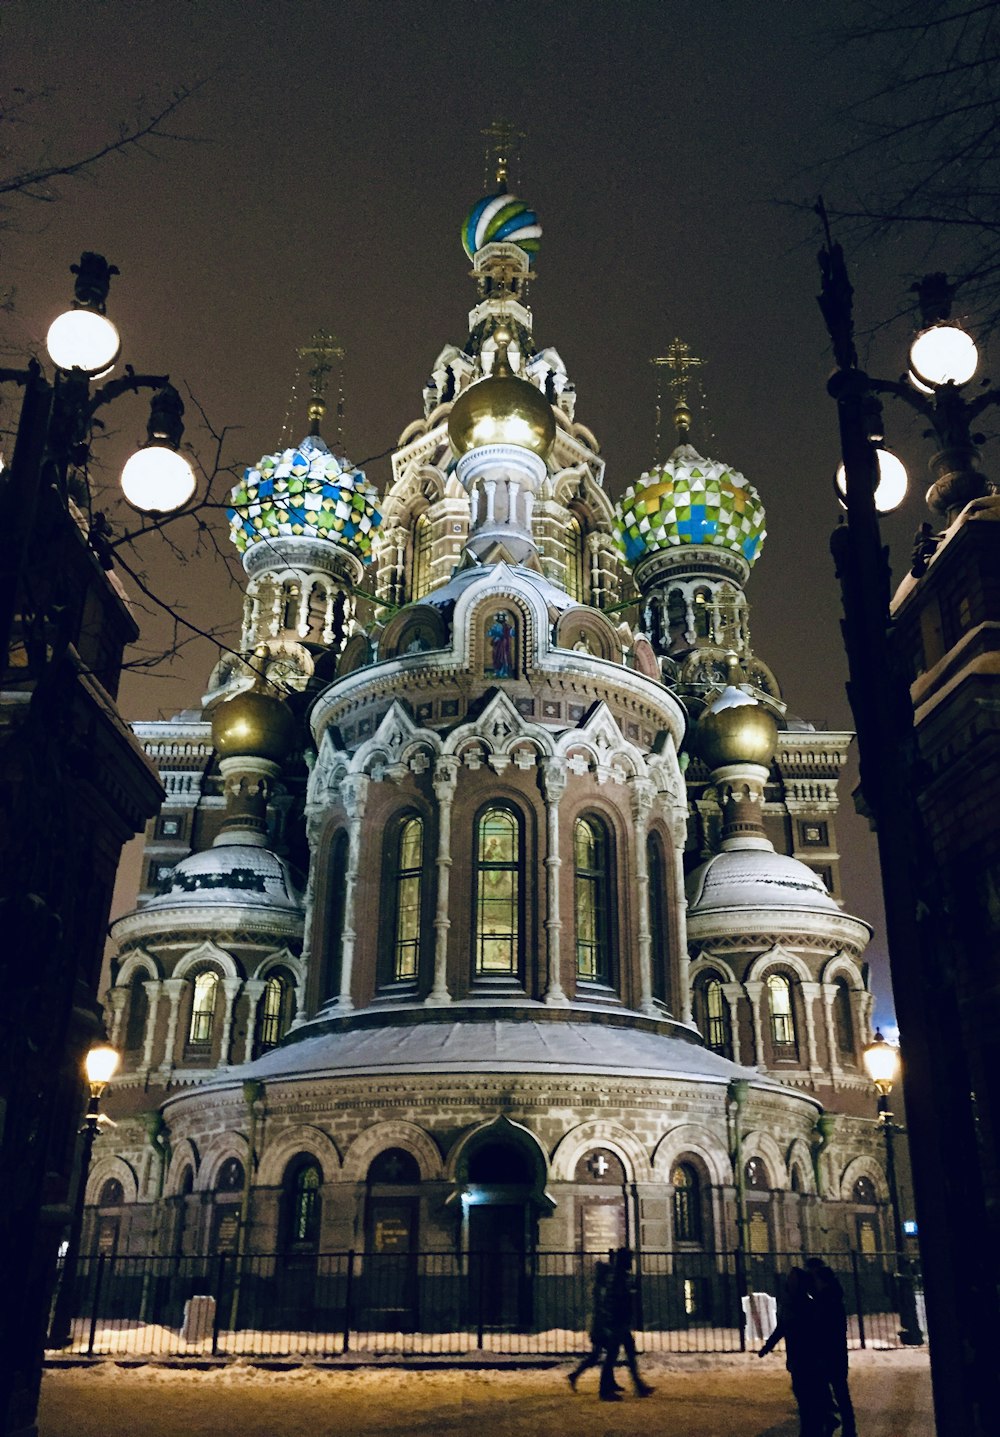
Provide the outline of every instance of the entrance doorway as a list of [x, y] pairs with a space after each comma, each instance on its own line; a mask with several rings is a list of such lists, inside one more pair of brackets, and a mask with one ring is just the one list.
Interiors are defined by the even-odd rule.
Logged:
[[524, 1326], [530, 1306], [530, 1287], [527, 1269], [526, 1217], [524, 1204], [486, 1202], [469, 1208], [468, 1238], [470, 1285], [473, 1318], [477, 1325], [497, 1329], [512, 1329]]

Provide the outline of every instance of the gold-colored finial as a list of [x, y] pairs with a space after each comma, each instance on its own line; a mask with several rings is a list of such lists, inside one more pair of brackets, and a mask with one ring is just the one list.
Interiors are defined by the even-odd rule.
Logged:
[[515, 129], [511, 122], [499, 117], [488, 127], [481, 132], [487, 141], [486, 154], [486, 187], [494, 182], [499, 190], [506, 187], [519, 142], [526, 137], [523, 133]]
[[656, 462], [660, 461], [663, 401], [662, 384], [662, 374], [665, 369], [669, 371], [669, 386], [674, 395], [673, 416], [679, 439], [682, 443], [687, 439], [692, 421], [692, 417], [688, 395], [689, 379], [692, 370], [701, 366], [704, 361], [692, 355], [689, 346], [676, 337], [663, 356], [654, 357], [651, 361], [658, 369], [656, 416]]
[[[321, 329], [313, 335], [309, 343], [298, 350], [299, 359], [313, 362], [307, 372], [311, 383], [308, 413], [311, 434], [318, 435], [320, 431], [320, 424], [326, 412], [326, 395], [328, 376], [336, 366], [336, 361], [343, 361], [344, 351], [333, 334]], [[338, 435], [342, 418], [343, 402], [341, 393], [338, 402]]]

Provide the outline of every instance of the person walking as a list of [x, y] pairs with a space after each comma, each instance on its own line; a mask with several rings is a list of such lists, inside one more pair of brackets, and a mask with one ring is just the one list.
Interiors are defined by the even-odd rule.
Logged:
[[621, 1392], [617, 1388], [614, 1374], [619, 1351], [623, 1350], [636, 1393], [640, 1397], [648, 1397], [655, 1389], [643, 1380], [638, 1370], [636, 1349], [632, 1329], [635, 1283], [632, 1272], [633, 1254], [630, 1248], [624, 1247], [612, 1253], [612, 1270], [607, 1292], [608, 1336], [605, 1359], [602, 1368], [599, 1395], [602, 1401], [621, 1401]]
[[817, 1349], [820, 1369], [832, 1395], [842, 1430], [841, 1437], [857, 1437], [856, 1421], [848, 1383], [847, 1317], [843, 1291], [835, 1272], [821, 1258], [809, 1258], [806, 1263], [806, 1270], [811, 1280], [816, 1308]]
[[799, 1413], [800, 1437], [829, 1437], [833, 1429], [829, 1381], [825, 1379], [821, 1355], [821, 1342], [817, 1303], [810, 1278], [802, 1268], [792, 1268], [787, 1275], [779, 1308], [777, 1325], [758, 1353], [759, 1358], [766, 1357], [783, 1338], [785, 1343], [786, 1363]]
[[575, 1392], [577, 1380], [584, 1372], [600, 1363], [607, 1349], [609, 1338], [608, 1290], [611, 1276], [611, 1263], [599, 1259], [595, 1264], [592, 1290], [590, 1335], [591, 1339], [591, 1350], [568, 1376], [569, 1385]]

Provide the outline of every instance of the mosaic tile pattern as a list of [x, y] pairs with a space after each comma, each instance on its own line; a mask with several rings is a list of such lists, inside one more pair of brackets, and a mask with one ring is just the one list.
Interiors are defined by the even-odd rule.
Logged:
[[470, 261], [480, 249], [491, 243], [507, 242], [515, 244], [527, 254], [532, 264], [538, 251], [542, 230], [536, 213], [525, 203], [509, 193], [503, 192], [481, 198], [467, 216], [461, 228], [462, 245]]
[[753, 565], [766, 537], [764, 508], [755, 489], [743, 475], [715, 461], [701, 458], [690, 446], [683, 446], [662, 466], [642, 475], [639, 483], [627, 490], [616, 507], [615, 536], [630, 567], [647, 555], [673, 546], [691, 545], [714, 546], [733, 550]]
[[292, 535], [326, 539], [352, 549], [366, 564], [372, 560], [372, 540], [382, 521], [377, 492], [360, 471], [337, 459], [326, 447], [305, 443], [296, 448], [262, 457], [256, 467], [246, 468], [243, 478], [231, 491], [231, 507], [226, 511], [230, 521], [230, 537], [240, 552], [265, 538]]

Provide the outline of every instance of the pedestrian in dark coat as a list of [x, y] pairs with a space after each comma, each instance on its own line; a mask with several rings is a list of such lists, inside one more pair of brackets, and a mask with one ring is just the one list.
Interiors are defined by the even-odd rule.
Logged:
[[847, 1315], [842, 1288], [833, 1270], [820, 1258], [810, 1258], [805, 1265], [811, 1281], [816, 1307], [817, 1336], [820, 1365], [836, 1406], [842, 1428], [842, 1437], [857, 1437], [856, 1421], [848, 1383]]
[[817, 1304], [810, 1279], [802, 1268], [793, 1268], [788, 1273], [778, 1312], [778, 1323], [757, 1355], [762, 1358], [769, 1354], [780, 1340], [785, 1339], [786, 1362], [799, 1412], [800, 1437], [828, 1437], [832, 1429], [832, 1405], [821, 1359]]
[[591, 1350], [568, 1376], [569, 1385], [575, 1391], [577, 1379], [587, 1370], [599, 1364], [604, 1356], [608, 1345], [609, 1337], [608, 1291], [611, 1275], [611, 1263], [599, 1260], [595, 1265], [592, 1292], [590, 1337], [591, 1341]]
[[619, 1351], [623, 1350], [636, 1393], [641, 1397], [649, 1396], [655, 1389], [642, 1379], [638, 1369], [636, 1349], [632, 1329], [635, 1285], [632, 1270], [633, 1253], [629, 1248], [621, 1248], [612, 1254], [612, 1271], [607, 1294], [608, 1338], [605, 1360], [602, 1369], [599, 1396], [603, 1401], [621, 1401], [621, 1394], [616, 1388], [614, 1373]]

